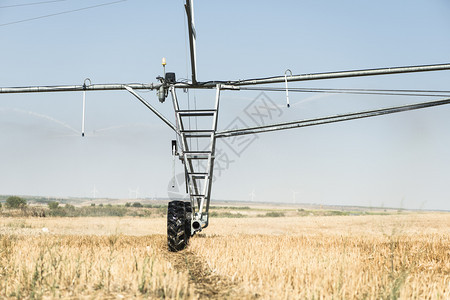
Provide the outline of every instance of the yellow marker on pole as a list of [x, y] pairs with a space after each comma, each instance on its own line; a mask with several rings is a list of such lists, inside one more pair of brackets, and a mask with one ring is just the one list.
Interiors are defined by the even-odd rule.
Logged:
[[164, 56], [162, 59], [162, 64], [164, 71], [164, 76], [165, 78], [165, 73], [166, 59]]

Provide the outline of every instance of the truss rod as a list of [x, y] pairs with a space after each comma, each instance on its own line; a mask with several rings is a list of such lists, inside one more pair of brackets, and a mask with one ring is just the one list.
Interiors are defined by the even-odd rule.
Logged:
[[[317, 93], [342, 94], [374, 95], [401, 96], [412, 96], [445, 97], [450, 97], [450, 91], [433, 91], [411, 90], [388, 90], [366, 89], [338, 89], [316, 88], [289, 88], [289, 92]], [[275, 87], [243, 87], [239, 90], [261, 91], [284, 92], [287, 90], [285, 88]]]
[[[346, 71], [319, 73], [307, 74], [288, 76], [286, 81], [302, 81], [313, 80], [328, 79], [343, 78], [356, 77], [381, 75], [405, 73], [422, 72], [431, 71], [450, 70], [450, 64], [439, 64], [435, 65], [422, 65], [418, 66], [396, 67], [389, 68], [369, 69]], [[285, 76], [278, 76], [274, 77], [260, 78], [254, 79], [242, 80], [226, 83], [235, 86], [253, 85], [275, 83], [281, 83], [285, 82]]]
[[441, 105], [450, 104], [450, 98], [440, 100], [414, 104], [374, 110], [365, 111], [354, 113], [344, 114], [324, 117], [277, 124], [241, 129], [224, 131], [216, 133], [216, 138], [228, 137], [241, 135], [254, 134], [289, 129], [319, 125], [344, 121], [378, 116], [395, 113], [426, 108]]
[[[288, 90], [294, 89], [292, 90], [306, 90], [329, 91], [356, 91], [379, 92], [391, 92], [420, 93], [446, 93], [450, 94], [450, 90], [433, 90], [411, 89], [380, 89], [358, 88], [329, 88], [307, 87], [303, 87], [299, 88], [293, 87]], [[280, 90], [281, 91], [285, 91], [285, 88], [281, 87], [243, 87], [239, 90], [258, 90], [271, 89], [271, 88]]]

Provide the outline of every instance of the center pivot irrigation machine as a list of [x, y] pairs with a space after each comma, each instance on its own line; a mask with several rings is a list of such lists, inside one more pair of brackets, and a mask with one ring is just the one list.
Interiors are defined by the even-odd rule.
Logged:
[[[450, 70], [450, 64], [426, 65], [345, 71], [294, 75], [288, 70], [281, 76], [232, 81], [217, 81], [211, 80], [202, 82], [197, 80], [196, 67], [196, 33], [194, 22], [193, 0], [186, 0], [185, 7], [187, 16], [190, 54], [191, 76], [190, 81], [177, 82], [175, 73], [165, 72], [163, 77], [157, 77], [158, 83], [126, 84], [92, 84], [87, 79], [83, 85], [54, 86], [5, 87], [0, 89], [0, 93], [29, 93], [83, 91], [83, 116], [82, 133], [84, 137], [84, 106], [86, 91], [112, 90], [127, 90], [149, 109], [177, 134], [177, 139], [172, 141], [172, 155], [178, 156], [184, 166], [186, 188], [190, 196], [190, 201], [171, 201], [168, 206], [167, 223], [168, 248], [172, 251], [178, 251], [184, 249], [187, 245], [190, 237], [208, 226], [209, 220], [209, 209], [213, 179], [216, 139], [303, 127], [352, 120], [401, 112], [448, 104], [450, 104], [450, 98], [392, 107], [357, 112], [254, 127], [222, 131], [217, 130], [220, 96], [222, 90], [253, 90], [286, 92], [287, 106], [289, 107], [289, 91], [305, 91], [301, 88], [288, 88], [288, 82], [394, 74], [446, 70]], [[209, 109], [183, 109], [177, 98], [177, 89], [216, 89], [215, 98]], [[164, 102], [170, 93], [174, 109], [175, 117], [175, 124], [164, 116], [135, 91], [137, 90], [156, 90], [159, 101]], [[422, 90], [328, 89], [328, 92], [401, 95], [441, 96], [445, 95], [443, 91], [426, 91]], [[202, 119], [210, 125], [205, 128], [190, 128], [187, 124], [189, 118]], [[269, 87], [265, 85], [277, 83], [285, 85], [280, 87]], [[198, 141], [203, 141], [203, 147], [199, 147]], [[166, 62], [164, 58], [162, 63], [165, 70]]]

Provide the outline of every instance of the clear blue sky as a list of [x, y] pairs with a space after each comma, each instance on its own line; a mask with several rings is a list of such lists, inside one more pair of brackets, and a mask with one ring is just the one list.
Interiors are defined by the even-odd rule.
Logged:
[[[213, 187], [213, 199], [250, 200], [253, 191], [255, 201], [293, 202], [307, 203], [437, 209], [450, 209], [450, 163], [450, 106], [367, 119], [261, 135], [238, 156], [221, 139], [216, 147], [228, 155], [231, 161], [219, 175]], [[450, 3], [446, 1], [215, 1], [196, 0], [195, 5], [199, 80], [229, 80], [281, 75], [289, 68], [295, 74], [397, 66], [450, 63]], [[86, 138], [80, 138], [82, 93], [67, 93], [0, 95], [0, 194], [91, 197], [95, 185], [98, 197], [123, 198], [138, 187], [141, 197], [166, 197], [172, 172], [170, 141], [175, 135], [127, 92], [91, 92], [87, 96]], [[186, 78], [188, 73], [185, 19], [183, 1], [147, 1], [129, 0], [106, 6], [9, 25], [4, 24], [110, 2], [106, 0], [69, 0], [31, 6], [5, 7], [39, 0], [0, 2], [1, 73], [0, 86], [81, 84], [87, 76], [95, 83], [156, 82], [155, 77], [162, 74], [161, 57], [167, 57], [167, 70], [176, 72], [178, 78]], [[279, 122], [435, 99], [426, 98], [337, 95], [291, 94], [292, 108], [286, 109], [284, 93], [267, 93], [267, 97], [280, 106], [280, 113], [272, 120]], [[450, 71], [397, 75], [290, 84], [297, 87], [316, 87], [450, 90]], [[250, 125], [252, 120], [246, 119], [245, 110], [260, 93], [254, 92], [223, 92], [219, 128], [225, 128], [238, 116]], [[154, 91], [141, 94], [165, 114], [173, 118], [171, 102], [159, 104]], [[213, 100], [214, 92], [198, 92], [189, 94], [192, 105], [194, 96], [200, 104]], [[186, 95], [180, 91], [180, 98], [187, 102]], [[176, 173], [182, 172], [181, 164], [177, 164]]]

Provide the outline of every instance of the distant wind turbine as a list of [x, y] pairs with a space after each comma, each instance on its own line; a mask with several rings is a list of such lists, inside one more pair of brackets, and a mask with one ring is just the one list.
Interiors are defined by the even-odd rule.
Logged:
[[129, 189], [129, 198], [132, 198], [133, 193], [134, 194], [134, 198], [137, 199], [138, 199], [140, 193], [139, 192], [139, 185], [135, 190]]
[[97, 194], [99, 191], [97, 190], [95, 184], [94, 187], [92, 191], [90, 192], [93, 194], [93, 198], [95, 199]]
[[297, 192], [293, 190], [292, 189], [293, 199], [293, 203], [296, 203], [296, 194], [299, 194], [299, 192]]
[[251, 202], [254, 202], [254, 199], [256, 195], [255, 192], [254, 188], [250, 194], [249, 194], [251, 198]]

